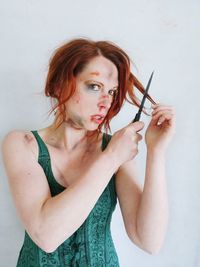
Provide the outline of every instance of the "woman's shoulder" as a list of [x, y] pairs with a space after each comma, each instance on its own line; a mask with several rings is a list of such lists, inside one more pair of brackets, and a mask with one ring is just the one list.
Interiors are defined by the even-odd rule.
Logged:
[[3, 141], [9, 140], [10, 141], [16, 141], [14, 140], [21, 141], [29, 141], [33, 140], [33, 133], [32, 135], [31, 131], [22, 129], [16, 129], [12, 130], [6, 133], [3, 139]]
[[29, 149], [35, 141], [34, 138], [33, 133], [32, 135], [31, 131], [22, 129], [15, 129], [6, 133], [3, 139], [2, 144], [2, 149], [8, 149], [12, 148], [19, 149], [17, 148], [24, 149]]

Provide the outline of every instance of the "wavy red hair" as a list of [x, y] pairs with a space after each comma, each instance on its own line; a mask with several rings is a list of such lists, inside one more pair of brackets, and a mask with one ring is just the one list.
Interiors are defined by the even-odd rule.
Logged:
[[[130, 58], [122, 49], [115, 44], [109, 41], [93, 41], [89, 39], [80, 38], [78, 39], [74, 39], [66, 43], [57, 49], [55, 51], [50, 60], [49, 69], [47, 76], [45, 88], [45, 95], [57, 100], [57, 102], [50, 111], [50, 115], [55, 109], [59, 108], [59, 115], [57, 119], [57, 128], [62, 124], [66, 117], [66, 113], [65, 104], [73, 94], [75, 92], [76, 80], [76, 75], [81, 72], [88, 62], [96, 56], [103, 56], [113, 62], [116, 67], [117, 67], [119, 84], [118, 93], [114, 98], [111, 106], [103, 122], [99, 125], [98, 129], [100, 133], [103, 124], [106, 131], [111, 131], [109, 123], [113, 117], [117, 115], [125, 101], [137, 106], [139, 106], [140, 102], [135, 94], [135, 87], [144, 95], [144, 87], [133, 74], [130, 69]], [[155, 104], [154, 100], [148, 94], [147, 98], [154, 104]], [[129, 96], [130, 100], [126, 97]]]

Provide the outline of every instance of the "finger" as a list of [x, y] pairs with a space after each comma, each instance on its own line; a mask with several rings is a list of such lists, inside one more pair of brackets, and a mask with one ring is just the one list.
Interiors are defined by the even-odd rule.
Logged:
[[142, 138], [142, 135], [137, 133], [137, 138], [138, 142], [142, 140], [143, 136]]
[[155, 105], [153, 105], [150, 107], [154, 110], [155, 110], [165, 107], [168, 109], [170, 109], [174, 110], [174, 107], [173, 106], [160, 103], [159, 103]]
[[154, 124], [158, 124], [159, 125], [165, 121], [167, 120], [169, 122], [171, 119], [172, 121], [172, 115], [170, 114], [164, 114], [158, 117], [158, 118], [153, 120]]
[[157, 107], [153, 110], [151, 114], [153, 115], [157, 113], [158, 111], [165, 110], [172, 111], [170, 112], [175, 113], [175, 111], [173, 107], [169, 106], [159, 106]]
[[154, 108], [158, 107], [159, 106], [165, 106], [165, 104], [163, 103], [157, 103], [155, 104], [151, 104], [151, 107]]
[[175, 126], [175, 122], [176, 118], [175, 114], [172, 114], [171, 118], [169, 119], [168, 120], [168, 124], [171, 126]]
[[155, 104], [151, 104], [151, 108], [155, 109], [157, 107], [160, 105], [161, 105], [161, 103], [157, 103]]
[[153, 110], [151, 114], [155, 114], [157, 112], [161, 110], [169, 110], [173, 111], [173, 109], [171, 107], [167, 106], [161, 106], [157, 107]]
[[145, 125], [143, 122], [139, 121], [137, 122], [131, 123], [131, 127], [133, 127], [136, 132], [137, 132], [143, 129]]
[[155, 125], [159, 125], [166, 121], [166, 119], [169, 123], [173, 118], [173, 115], [169, 113], [164, 113], [166, 114], [163, 114], [158, 117], [153, 119], [153, 121]]
[[161, 125], [165, 120], [169, 120], [169, 117], [163, 115], [161, 116], [160, 116], [158, 120], [157, 125]]
[[166, 114], [174, 115], [171, 111], [167, 110], [161, 110], [159, 111], [151, 117], [153, 118], [151, 119], [155, 120], [159, 117]]
[[139, 142], [141, 139], [142, 141], [142, 137], [143, 138], [141, 134], [137, 133], [133, 136], [133, 140], [136, 140], [134, 141]]
[[169, 123], [167, 124], [170, 125], [171, 125], [171, 122], [173, 117], [169, 115], [163, 116], [165, 115], [161, 116], [158, 120], [157, 124], [160, 125], [165, 122]]

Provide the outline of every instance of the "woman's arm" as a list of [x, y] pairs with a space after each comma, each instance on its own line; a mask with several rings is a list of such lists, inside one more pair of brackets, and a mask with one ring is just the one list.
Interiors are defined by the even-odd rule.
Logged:
[[124, 164], [120, 167], [116, 175], [116, 190], [122, 214], [125, 227], [127, 234], [131, 241], [143, 250], [151, 254], [157, 254], [162, 246], [166, 232], [169, 211], [168, 208], [168, 204], [167, 189], [165, 173], [165, 156], [161, 153], [157, 153], [153, 151], [148, 151], [147, 153], [146, 170], [144, 187], [142, 187], [138, 174], [138, 168], [135, 159]]
[[165, 170], [165, 158], [166, 150], [175, 132], [175, 111], [173, 107], [160, 104], [152, 105], [153, 110], [152, 115], [152, 119], [145, 134], [145, 139], [147, 147], [147, 154], [146, 165], [145, 182], [140, 204], [138, 209], [137, 228], [139, 239], [148, 247], [155, 252], [159, 250], [164, 239], [167, 227], [168, 218], [169, 214], [168, 205], [167, 188]]
[[145, 136], [147, 147], [146, 168], [144, 185], [143, 189], [138, 179], [137, 168], [135, 159], [125, 163], [120, 167], [116, 175], [116, 188], [120, 206], [127, 234], [132, 241], [140, 248], [152, 254], [158, 253], [163, 243], [167, 228], [169, 214], [166, 177], [165, 170], [165, 156], [167, 146], [175, 131], [175, 120], [174, 111], [171, 107], [162, 105], [156, 105], [152, 114], [152, 119], [147, 129]]
[[137, 232], [139, 239], [143, 245], [145, 247], [153, 254], [157, 253], [160, 249], [163, 243], [165, 236], [167, 228], [169, 214], [167, 188], [165, 170], [165, 155], [160, 151], [155, 151], [151, 150], [147, 151], [146, 170], [144, 187], [137, 213]]
[[8, 134], [4, 139], [2, 146], [4, 162], [9, 181], [10, 187], [18, 213], [26, 230], [36, 244], [47, 252], [52, 252], [78, 229], [88, 216], [101, 194], [107, 185], [110, 179], [119, 166], [117, 162], [113, 161], [108, 149], [101, 153], [95, 158], [93, 162], [77, 181], [72, 184], [61, 193], [51, 198], [51, 196], [46, 177], [42, 168], [37, 161], [31, 150], [29, 149], [25, 140], [23, 132], [15, 131]]

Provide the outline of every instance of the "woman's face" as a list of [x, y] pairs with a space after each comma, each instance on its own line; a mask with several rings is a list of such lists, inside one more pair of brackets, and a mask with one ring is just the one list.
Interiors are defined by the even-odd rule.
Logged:
[[66, 104], [67, 117], [66, 119], [73, 127], [81, 129], [85, 129], [91, 131], [97, 129], [99, 124], [102, 122], [108, 111], [114, 98], [114, 94], [117, 93], [118, 87], [118, 72], [116, 67], [111, 61], [101, 55], [92, 59], [86, 66], [81, 73], [78, 74], [76, 78], [76, 90], [73, 96], [69, 100]]

